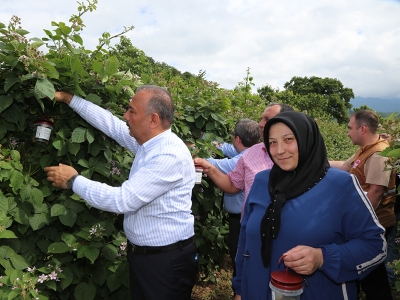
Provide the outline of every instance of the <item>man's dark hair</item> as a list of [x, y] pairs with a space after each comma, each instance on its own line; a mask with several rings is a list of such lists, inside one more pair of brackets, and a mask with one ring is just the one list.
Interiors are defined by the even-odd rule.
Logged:
[[371, 133], [374, 134], [376, 133], [379, 125], [379, 119], [377, 115], [377, 114], [370, 110], [360, 110], [355, 112], [350, 116], [355, 118], [356, 129], [358, 129], [364, 125], [368, 128]]
[[146, 114], [156, 113], [159, 115], [161, 122], [163, 126], [169, 128], [174, 121], [174, 106], [171, 94], [169, 93], [167, 89], [154, 85], [143, 85], [136, 89], [136, 93], [140, 91], [144, 91], [149, 92], [151, 96], [146, 109]]
[[252, 120], [248, 119], [241, 119], [236, 123], [234, 132], [235, 136], [239, 136], [244, 147], [250, 147], [260, 142], [260, 133], [258, 127], [258, 123]]
[[289, 105], [284, 103], [280, 103], [272, 102], [266, 106], [269, 107], [277, 105], [280, 106], [281, 110], [280, 108], [280, 114], [281, 112], [290, 111], [294, 111], [294, 109]]

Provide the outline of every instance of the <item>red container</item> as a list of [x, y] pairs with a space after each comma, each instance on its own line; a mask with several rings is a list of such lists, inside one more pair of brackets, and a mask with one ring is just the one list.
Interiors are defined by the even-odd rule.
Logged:
[[51, 133], [53, 128], [53, 124], [54, 123], [49, 120], [43, 119], [39, 119], [34, 123], [33, 132], [33, 142], [41, 144], [46, 144], [49, 142]]
[[196, 179], [195, 183], [197, 184], [201, 184], [202, 180], [202, 175], [203, 169], [200, 165], [196, 165], [195, 163]]
[[303, 290], [303, 278], [299, 275], [295, 273], [286, 271], [279, 270], [272, 272], [271, 276], [270, 287], [272, 291], [272, 299], [276, 299], [276, 300], [280, 299], [284, 300], [285, 299], [294, 299], [292, 300], [300, 299], [300, 295], [302, 294]]

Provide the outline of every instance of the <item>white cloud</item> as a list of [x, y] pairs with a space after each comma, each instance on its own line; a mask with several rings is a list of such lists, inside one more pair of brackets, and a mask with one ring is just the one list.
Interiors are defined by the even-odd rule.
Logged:
[[[267, 83], [282, 90], [284, 83], [294, 76], [313, 76], [337, 78], [347, 87], [352, 88], [356, 96], [400, 98], [400, 1], [380, 0], [356, 0], [352, 1], [338, 0], [303, 1], [289, 0], [276, 1], [246, 0], [213, 1], [209, 0], [132, 1], [116, 0], [111, 1], [99, 0], [96, 11], [83, 17], [86, 27], [82, 35], [86, 48], [93, 49], [102, 33], [106, 31], [113, 35], [122, 31], [124, 26], [134, 25], [135, 29], [127, 34], [133, 44], [157, 61], [164, 62], [180, 70], [197, 74], [199, 70], [207, 70], [207, 79], [220, 83], [221, 87], [232, 88], [245, 77], [248, 66], [257, 88]], [[25, 0], [1, 0], [0, 22], [7, 24], [13, 14], [22, 18], [23, 28], [31, 32], [31, 36], [44, 37], [43, 29], [51, 29], [50, 21], [62, 21], [67, 23], [70, 16], [77, 12], [77, 2], [73, 0], [54, 1], [46, 0], [35, 1]]]

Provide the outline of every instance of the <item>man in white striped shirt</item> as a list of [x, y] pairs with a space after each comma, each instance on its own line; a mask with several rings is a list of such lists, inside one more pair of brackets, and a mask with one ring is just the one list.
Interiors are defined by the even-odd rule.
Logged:
[[181, 139], [171, 132], [171, 127], [174, 117], [174, 107], [171, 95], [163, 88], [148, 85], [138, 88], [124, 116], [125, 122], [114, 116], [108, 111], [90, 102], [65, 92], [56, 92], [56, 101], [66, 103], [76, 112], [89, 123], [135, 154], [129, 177], [120, 187], [114, 187], [91, 180], [79, 175], [73, 167], [65, 165], [46, 167], [47, 179], [59, 188], [70, 188], [90, 205], [99, 209], [124, 215], [124, 230], [129, 241], [128, 259], [130, 266], [130, 287], [132, 299], [175, 299], [189, 300], [197, 275], [197, 251], [193, 240], [194, 230], [194, 218], [191, 212], [191, 195], [195, 180], [195, 170], [190, 152]]

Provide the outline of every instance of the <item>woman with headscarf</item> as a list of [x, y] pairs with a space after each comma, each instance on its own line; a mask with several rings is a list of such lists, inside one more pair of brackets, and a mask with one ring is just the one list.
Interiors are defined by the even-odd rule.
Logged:
[[[270, 278], [271, 273], [276, 270], [283, 270], [287, 267], [303, 277], [303, 292], [300, 299], [314, 300], [323, 300], [357, 299], [356, 281], [366, 275], [376, 266], [383, 262], [386, 256], [386, 242], [384, 238], [384, 229], [380, 224], [368, 199], [363, 192], [356, 178], [346, 172], [329, 167], [325, 145], [317, 125], [311, 118], [300, 112], [285, 112], [268, 121], [264, 130], [264, 143], [274, 163], [273, 169], [259, 172], [256, 176], [247, 201], [242, 221], [238, 251], [236, 257], [237, 275], [232, 280], [237, 300], [271, 299]], [[283, 263], [277, 262], [283, 256]]]

